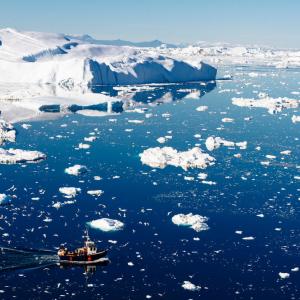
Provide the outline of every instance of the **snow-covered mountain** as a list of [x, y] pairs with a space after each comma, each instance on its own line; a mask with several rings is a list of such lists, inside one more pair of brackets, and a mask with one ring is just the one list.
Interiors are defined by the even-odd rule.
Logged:
[[106, 85], [156, 83], [181, 82], [205, 80], [213, 80], [216, 76], [216, 68], [204, 63], [200, 60], [195, 63], [187, 62], [183, 59], [176, 59], [171, 53], [163, 55], [160, 50], [165, 48], [118, 46], [100, 45], [97, 40], [61, 34], [19, 31], [9, 28], [0, 30], [0, 82], [15, 83], [47, 83], [72, 86], [77, 85]]

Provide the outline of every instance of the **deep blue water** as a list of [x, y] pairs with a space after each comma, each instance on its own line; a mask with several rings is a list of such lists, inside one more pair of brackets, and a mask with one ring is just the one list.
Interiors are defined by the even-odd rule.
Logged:
[[[234, 75], [233, 80], [217, 81], [216, 87], [212, 86], [203, 97], [197, 99], [183, 98], [178, 93], [172, 93], [176, 101], [150, 106], [144, 105], [153, 116], [146, 119], [144, 114], [124, 112], [114, 116], [102, 117], [88, 117], [72, 114], [50, 121], [31, 122], [32, 127], [26, 130], [17, 123], [18, 135], [17, 142], [8, 146], [19, 148], [39, 150], [47, 154], [47, 160], [37, 164], [15, 165], [0, 165], [1, 191], [16, 196], [12, 205], [0, 207], [0, 221], [1, 247], [28, 247], [54, 250], [65, 241], [71, 248], [80, 246], [86, 222], [103, 217], [117, 219], [125, 223], [124, 230], [106, 233], [90, 228], [90, 235], [102, 247], [109, 247], [109, 258], [111, 262], [108, 266], [97, 266], [94, 274], [86, 276], [82, 267], [62, 268], [56, 265], [39, 268], [24, 268], [0, 273], [0, 299], [147, 299], [183, 299], [300, 299], [299, 272], [292, 272], [291, 268], [300, 267], [300, 220], [299, 181], [293, 178], [299, 174], [299, 124], [292, 124], [291, 115], [300, 113], [298, 109], [288, 109], [276, 115], [269, 114], [266, 109], [252, 109], [234, 106], [231, 102], [232, 97], [257, 97], [255, 91], [266, 92], [273, 97], [287, 97], [299, 99], [299, 95], [291, 95], [292, 91], [300, 91], [300, 70], [279, 70], [263, 68], [245, 68], [229, 68], [229, 73]], [[146, 148], [160, 146], [155, 139], [166, 134], [174, 137], [165, 144], [180, 150], [186, 150], [198, 143], [204, 151], [206, 137], [213, 135], [237, 142], [246, 140], [249, 146], [244, 150], [221, 147], [210, 154], [216, 158], [216, 164], [204, 170], [194, 169], [186, 171], [178, 168], [153, 169], [140, 163], [139, 154]], [[173, 214], [190, 212], [208, 217], [209, 230], [197, 233], [191, 229], [174, 225], [171, 221]], [[76, 198], [76, 203], [64, 206], [58, 209], [52, 207], [53, 203], [65, 200], [57, 189], [62, 186], [74, 186], [83, 189]], [[64, 174], [64, 168], [79, 163], [87, 166], [88, 172], [77, 177]], [[96, 132], [95, 127], [100, 131], [89, 150], [76, 150], [77, 145], [92, 132]], [[186, 291], [181, 286], [185, 279], [202, 287], [199, 291]], [[208, 173], [208, 179], [217, 182], [212, 186], [203, 184], [196, 178], [199, 172]], [[85, 193], [92, 189], [103, 189], [105, 194], [96, 199]], [[269, 153], [276, 156], [269, 166], [260, 165]], [[150, 95], [140, 93], [135, 96], [135, 101], [141, 101]], [[289, 279], [280, 279], [278, 272], [290, 272]], [[199, 112], [194, 109], [201, 105], [208, 105], [208, 111]], [[223, 117], [234, 118], [234, 123], [221, 123]], [[144, 124], [133, 124], [127, 122], [134, 119], [144, 120]], [[195, 176], [195, 181], [185, 181], [183, 176]], [[248, 72], [257, 72], [260, 76], [252, 78], [248, 76]], [[286, 156], [279, 153], [284, 150], [292, 150], [291, 155]], [[93, 177], [98, 175], [102, 177], [102, 181], [95, 181]], [[237, 153], [242, 153], [242, 158], [233, 157]], [[255, 240], [242, 240], [251, 235]], [[202, 134], [201, 139], [195, 138], [194, 134]], [[48, 216], [53, 222], [42, 221]], [[164, 113], [170, 113], [170, 118], [163, 117]], [[262, 219], [256, 214], [265, 214]], [[243, 231], [240, 236], [234, 231]], [[253, 117], [249, 122], [245, 117]], [[130, 133], [124, 129], [134, 129]], [[109, 240], [118, 241], [114, 245]]]

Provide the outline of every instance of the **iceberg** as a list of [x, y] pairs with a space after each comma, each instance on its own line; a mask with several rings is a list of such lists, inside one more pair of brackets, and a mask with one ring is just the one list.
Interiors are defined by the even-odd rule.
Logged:
[[0, 205], [4, 205], [9, 203], [11, 202], [11, 198], [5, 194], [0, 194]]
[[106, 218], [100, 218], [102, 219], [93, 220], [87, 223], [91, 228], [98, 229], [105, 232], [113, 231], [117, 231], [123, 229], [124, 225], [124, 223], [120, 221], [112, 219]]
[[251, 107], [260, 108], [266, 108], [270, 114], [274, 114], [282, 111], [285, 109], [293, 108], [297, 108], [299, 105], [299, 100], [287, 98], [288, 97], [280, 97], [276, 98], [268, 97], [270, 96], [264, 94], [260, 94], [258, 99], [248, 98], [232, 98], [232, 104], [242, 107], [246, 107], [253, 108]]
[[189, 281], [184, 281], [182, 285], [182, 288], [186, 290], [193, 291], [197, 291], [201, 289], [201, 287], [196, 285]]
[[176, 225], [181, 226], [185, 226], [189, 227], [193, 229], [197, 232], [204, 231], [209, 229], [209, 227], [206, 222], [208, 221], [208, 218], [197, 214], [188, 213], [190, 214], [178, 214], [173, 216], [172, 218], [172, 222]]
[[16, 131], [13, 126], [12, 124], [8, 123], [3, 120], [0, 120], [0, 145], [1, 145], [6, 141], [11, 142], [15, 142], [16, 138]]
[[99, 44], [90, 39], [84, 39], [74, 36], [66, 36], [62, 34], [19, 31], [10, 28], [0, 30], [0, 38], [2, 42], [0, 49], [0, 82], [21, 83], [39, 83], [63, 85], [67, 87], [77, 85], [87, 86], [92, 85], [119, 85], [153, 83], [187, 82], [203, 80], [207, 81], [216, 79], [217, 69], [201, 61], [193, 64], [181, 58], [177, 59], [168, 55], [164, 55], [160, 52], [160, 48], [142, 48], [134, 46], [116, 46]]
[[164, 147], [162, 148], [158, 147], [150, 148], [145, 150], [140, 154], [140, 158], [142, 163], [154, 168], [159, 168], [163, 169], [168, 165], [184, 168], [182, 169], [186, 170], [189, 168], [197, 168], [204, 169], [214, 164], [215, 159], [208, 154], [203, 152], [199, 147], [195, 147], [187, 151], [183, 151], [181, 152], [176, 150], [171, 147]]
[[211, 136], [206, 139], [205, 143], [207, 150], [212, 151], [219, 148], [222, 145], [226, 147], [234, 147], [236, 146], [240, 148], [241, 149], [246, 149], [247, 147], [247, 141], [239, 142], [235, 142], [226, 140], [220, 137], [215, 137]]
[[69, 197], [71, 198], [76, 196], [78, 192], [81, 192], [81, 189], [80, 188], [70, 187], [60, 187], [59, 189], [59, 193], [60, 192], [66, 196], [64, 197]]
[[69, 167], [65, 169], [65, 173], [69, 174], [70, 175], [78, 176], [79, 175], [86, 172], [87, 170], [86, 166], [81, 165], [77, 164], [76, 165]]
[[42, 160], [46, 159], [46, 155], [44, 153], [37, 151], [33, 151], [17, 149], [12, 149], [12, 148], [7, 150], [2, 148], [0, 148], [0, 164], [12, 164], [30, 162], [38, 162]]

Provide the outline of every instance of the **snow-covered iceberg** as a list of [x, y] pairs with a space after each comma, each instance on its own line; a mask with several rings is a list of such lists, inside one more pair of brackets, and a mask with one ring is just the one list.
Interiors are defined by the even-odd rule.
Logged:
[[226, 147], [234, 147], [236, 146], [240, 148], [241, 149], [246, 149], [247, 147], [247, 141], [239, 142], [235, 142], [226, 140], [220, 137], [215, 137], [211, 136], [207, 138], [205, 142], [206, 148], [210, 151], [212, 151], [219, 148], [222, 145]]
[[77, 176], [81, 174], [86, 172], [87, 170], [86, 166], [77, 164], [76, 165], [69, 167], [65, 169], [65, 173], [71, 175]]
[[15, 142], [16, 136], [16, 131], [13, 126], [12, 124], [8, 123], [3, 120], [0, 119], [0, 145], [2, 145], [5, 141], [14, 142]]
[[232, 98], [232, 103], [235, 105], [242, 107], [246, 107], [253, 108], [251, 107], [259, 108], [263, 108], [268, 109], [269, 114], [274, 114], [280, 112], [285, 109], [292, 108], [297, 108], [299, 105], [299, 100], [283, 97], [273, 98], [263, 93], [261, 94], [260, 94], [258, 99], [248, 98]]
[[46, 155], [44, 153], [37, 151], [33, 151], [18, 149], [11, 149], [5, 150], [7, 149], [0, 148], [0, 164], [13, 164], [17, 163], [34, 162], [38, 162], [42, 160], [46, 159]]
[[124, 223], [118, 220], [111, 219], [107, 218], [100, 218], [102, 219], [93, 220], [87, 223], [91, 228], [98, 229], [105, 232], [113, 231], [117, 231], [123, 229], [124, 225]]
[[172, 221], [175, 225], [182, 226], [186, 226], [191, 228], [197, 232], [198, 232], [210, 229], [206, 222], [208, 221], [208, 218], [197, 214], [188, 213], [190, 214], [179, 214], [175, 215], [172, 217]]
[[145, 150], [140, 154], [140, 158], [142, 163], [154, 168], [164, 168], [168, 165], [184, 168], [182, 169], [186, 170], [189, 168], [197, 168], [204, 169], [213, 164], [214, 164], [215, 159], [208, 154], [203, 152], [199, 147], [195, 147], [187, 151], [183, 151], [181, 152], [171, 147], [157, 147], [151, 148]]
[[143, 48], [124, 46], [112, 46], [95, 44], [91, 41], [61, 34], [57, 34], [33, 32], [20, 32], [10, 28], [0, 30], [0, 39], [2, 44], [0, 48], [0, 82], [21, 83], [41, 83], [65, 85], [114, 85], [154, 83], [186, 82], [190, 81], [215, 80], [217, 69], [201, 61], [197, 64], [191, 64], [181, 59], [176, 59], [166, 55], [162, 55], [159, 51], [153, 51], [153, 48]]

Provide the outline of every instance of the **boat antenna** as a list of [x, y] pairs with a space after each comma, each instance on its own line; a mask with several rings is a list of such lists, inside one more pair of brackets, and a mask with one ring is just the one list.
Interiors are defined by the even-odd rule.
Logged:
[[91, 239], [89, 237], [88, 227], [86, 225], [85, 233], [87, 234], [85, 236], [87, 240]]

